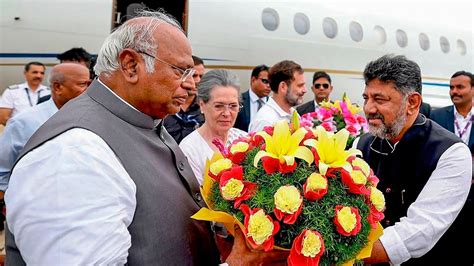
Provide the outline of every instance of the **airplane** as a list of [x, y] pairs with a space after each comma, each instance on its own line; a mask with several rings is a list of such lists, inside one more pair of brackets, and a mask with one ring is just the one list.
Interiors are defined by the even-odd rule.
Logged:
[[192, 45], [194, 54], [204, 59], [207, 69], [222, 68], [232, 70], [240, 77], [242, 90], [247, 90], [250, 83], [250, 72], [254, 66], [261, 64], [271, 65], [286, 58], [301, 64], [305, 70], [308, 92], [305, 96], [305, 102], [314, 97], [311, 90], [312, 73], [319, 70], [325, 71], [332, 77], [334, 88], [331, 99], [340, 99], [345, 92], [352, 101], [361, 104], [364, 85], [362, 73], [367, 63], [387, 53], [403, 54], [420, 65], [423, 78], [423, 99], [435, 108], [450, 105], [449, 90], [449, 77], [458, 70], [474, 71], [473, 52], [474, 26], [472, 1], [458, 0], [441, 2], [399, 1], [390, 0], [386, 1], [300, 0], [294, 1], [286, 0], [223, 0], [141, 1], [137, 2], [118, 0], [44, 0], [40, 1], [26, 0], [1, 0], [0, 92], [9, 85], [23, 82], [23, 65], [30, 61], [42, 61], [49, 68], [58, 62], [56, 55], [74, 47], [82, 47], [93, 54], [97, 54], [104, 40], [113, 29], [135, 14], [141, 8], [157, 9], [161, 8], [177, 18], [182, 24]]

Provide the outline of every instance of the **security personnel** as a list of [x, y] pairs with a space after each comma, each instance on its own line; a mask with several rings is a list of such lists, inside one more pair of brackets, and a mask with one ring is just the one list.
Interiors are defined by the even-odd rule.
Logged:
[[0, 101], [0, 124], [5, 125], [8, 119], [25, 110], [37, 104], [39, 98], [46, 95], [50, 95], [50, 91], [48, 87], [41, 85], [45, 74], [45, 65], [39, 62], [29, 62], [25, 67], [24, 73], [26, 81], [25, 83], [9, 86], [4, 92]]

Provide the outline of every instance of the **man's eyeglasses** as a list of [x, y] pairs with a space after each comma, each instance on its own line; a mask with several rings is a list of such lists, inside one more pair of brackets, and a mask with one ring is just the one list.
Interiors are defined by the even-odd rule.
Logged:
[[320, 89], [321, 87], [321, 85], [324, 89], [328, 89], [330, 85], [327, 83], [322, 84], [316, 83], [315, 82], [314, 86], [316, 89]]
[[151, 57], [156, 60], [171, 67], [172, 68], [179, 71], [181, 74], [181, 82], [183, 82], [194, 75], [195, 71], [195, 69], [193, 68], [183, 69], [179, 67], [162, 60], [157, 57], [150, 54], [146, 52], [142, 51], [138, 51], [136, 52], [141, 53], [150, 57]]
[[223, 112], [227, 110], [228, 109], [232, 112], [238, 112], [243, 106], [240, 104], [233, 103], [231, 104], [227, 104], [218, 103], [211, 105], [212, 109], [216, 112]]
[[264, 84], [269, 84], [269, 80], [268, 79], [260, 78], [261, 82]]

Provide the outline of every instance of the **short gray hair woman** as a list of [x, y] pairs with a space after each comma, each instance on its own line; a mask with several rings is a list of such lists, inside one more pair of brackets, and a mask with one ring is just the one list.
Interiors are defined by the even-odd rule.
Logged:
[[211, 142], [215, 139], [217, 139], [227, 146], [239, 137], [247, 135], [247, 133], [233, 127], [239, 111], [241, 107], [240, 102], [240, 88], [239, 81], [236, 75], [229, 71], [225, 70], [213, 70], [204, 74], [198, 86], [198, 99], [202, 113], [204, 114], [205, 122], [200, 128], [193, 132], [183, 139], [179, 146], [187, 157], [193, 171], [200, 184], [202, 184], [206, 159], [211, 159], [214, 152], [219, 150], [217, 146]]

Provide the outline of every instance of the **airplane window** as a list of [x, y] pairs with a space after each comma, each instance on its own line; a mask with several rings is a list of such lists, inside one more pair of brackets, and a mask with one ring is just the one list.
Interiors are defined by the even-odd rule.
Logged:
[[277, 29], [279, 25], [279, 16], [276, 10], [271, 8], [265, 8], [262, 12], [262, 23], [266, 30], [273, 31]]
[[427, 51], [430, 47], [430, 41], [428, 36], [424, 33], [420, 33], [419, 36], [419, 43], [422, 50]]
[[323, 31], [326, 36], [326, 37], [331, 38], [331, 39], [336, 37], [338, 30], [337, 24], [335, 20], [331, 18], [327, 17], [323, 19]]
[[450, 46], [449, 42], [447, 38], [442, 36], [441, 38], [440, 36], [440, 45], [441, 49], [444, 53], [448, 53], [450, 50]]
[[374, 27], [375, 39], [376, 43], [380, 45], [385, 44], [386, 42], [386, 33], [383, 27], [377, 25], [377, 26]]
[[304, 35], [309, 32], [310, 27], [310, 23], [309, 19], [305, 14], [301, 13], [296, 13], [294, 17], [294, 25], [295, 31], [302, 35]]
[[457, 40], [457, 49], [460, 55], [466, 55], [466, 44], [461, 40]]
[[401, 31], [400, 29], [396, 31], [396, 39], [399, 46], [403, 48], [407, 46], [408, 42], [407, 34], [402, 30]]
[[363, 38], [363, 30], [361, 25], [357, 22], [353, 21], [354, 22], [351, 22], [349, 27], [350, 31], [350, 35], [352, 40], [356, 42], [360, 42]]

